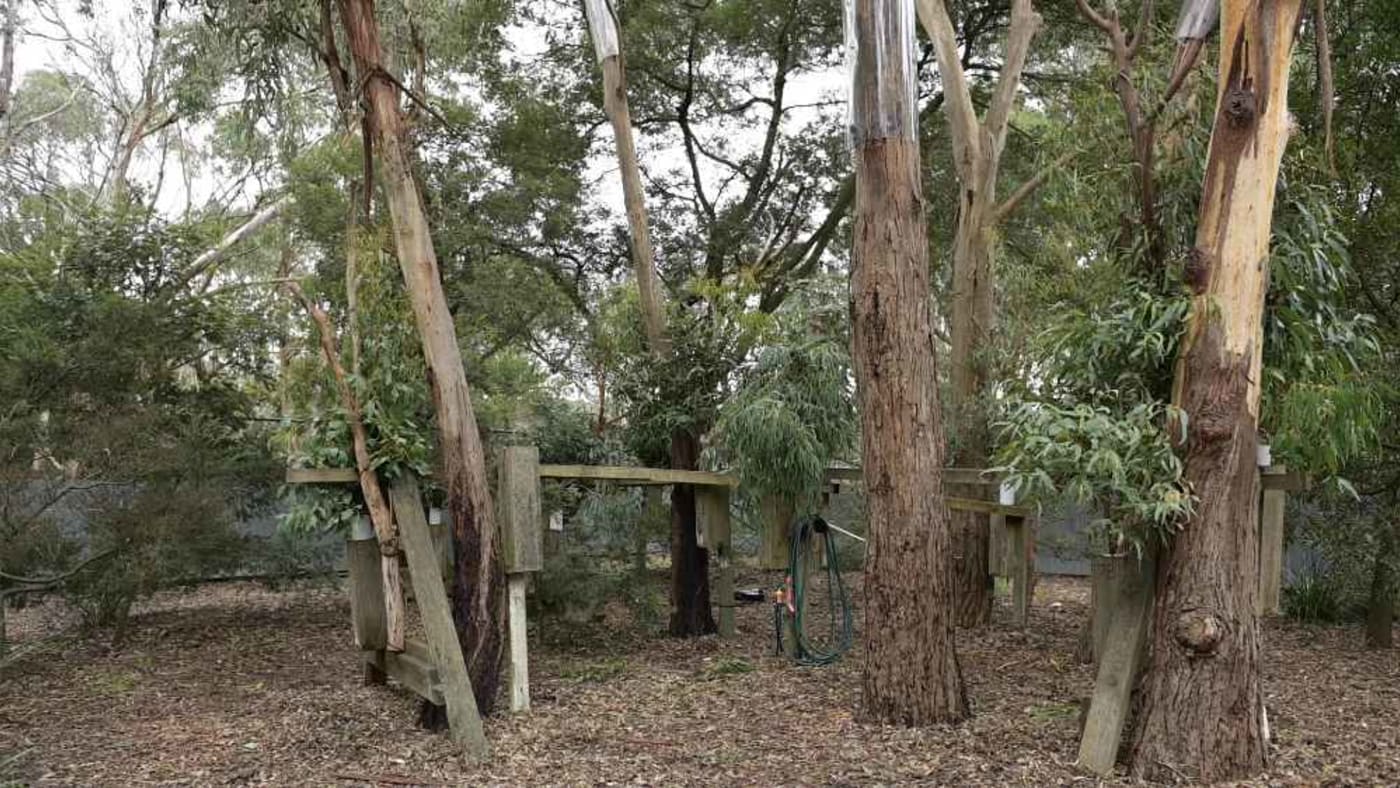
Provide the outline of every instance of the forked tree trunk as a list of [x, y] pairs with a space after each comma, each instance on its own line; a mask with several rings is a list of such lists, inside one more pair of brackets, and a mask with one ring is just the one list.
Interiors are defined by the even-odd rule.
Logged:
[[855, 0], [851, 18], [856, 51], [852, 110], [856, 181], [851, 303], [854, 368], [860, 403], [863, 466], [870, 539], [865, 575], [866, 612], [862, 715], [871, 720], [911, 725], [957, 721], [968, 716], [968, 705], [955, 650], [948, 512], [942, 500], [943, 441], [929, 295], [926, 229], [920, 183], [912, 56], [906, 45], [914, 33], [899, 0]]
[[1141, 710], [1132, 746], [1132, 769], [1136, 776], [1213, 782], [1258, 773], [1268, 763], [1260, 672], [1260, 633], [1256, 609], [1258, 565], [1256, 441], [1260, 395], [1263, 303], [1267, 287], [1270, 222], [1281, 159], [1288, 133], [1286, 88], [1301, 0], [1226, 0], [1222, 6], [1218, 103], [1208, 155], [1195, 247], [1187, 268], [1195, 300], [1176, 373], [1174, 401], [1188, 415], [1185, 454], [1186, 478], [1198, 499], [1193, 516], [1174, 537], [1159, 568], [1150, 665], [1143, 684]]
[[456, 547], [455, 578], [452, 594], [453, 614], [479, 710], [488, 715], [494, 707], [499, 684], [503, 636], [503, 573], [483, 451], [452, 318], [445, 297], [423, 202], [413, 175], [400, 106], [398, 86], [383, 69], [379, 30], [372, 0], [339, 0], [341, 15], [371, 121], [374, 148], [378, 153], [385, 194], [393, 224], [396, 250], [415, 317], [431, 379], [441, 455], [440, 483], [445, 487]]
[[[950, 412], [954, 415], [952, 463], [964, 467], [985, 467], [988, 458], [987, 385], [986, 354], [995, 324], [994, 234], [998, 222], [1045, 179], [1043, 172], [1026, 182], [1001, 206], [996, 205], [996, 185], [1007, 129], [1031, 40], [1041, 23], [1029, 0], [1013, 1], [1003, 64], [986, 114], [980, 121], [976, 114], [953, 25], [943, 0], [918, 0], [918, 16], [934, 48], [945, 89], [944, 94], [959, 190], [959, 207], [954, 246], [951, 303]], [[961, 511], [951, 513], [956, 616], [959, 626], [974, 627], [990, 622], [994, 586], [987, 568], [990, 545], [988, 515]]]

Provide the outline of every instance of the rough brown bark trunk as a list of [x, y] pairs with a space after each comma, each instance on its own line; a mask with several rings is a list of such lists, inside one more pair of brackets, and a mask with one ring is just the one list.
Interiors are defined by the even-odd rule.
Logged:
[[373, 129], [373, 146], [379, 155], [385, 195], [394, 229], [396, 250], [415, 317], [431, 379], [441, 455], [440, 483], [445, 487], [456, 548], [452, 600], [453, 614], [479, 709], [484, 716], [493, 710], [501, 678], [501, 657], [504, 639], [504, 577], [497, 541], [497, 529], [486, 474], [485, 459], [453, 322], [444, 293], [424, 207], [412, 170], [400, 108], [398, 86], [383, 69], [379, 29], [372, 0], [339, 0], [340, 11]]
[[[672, 573], [670, 635], [686, 637], [712, 634], [718, 630], [711, 610], [708, 573], [709, 561], [708, 550], [698, 546], [696, 527], [696, 499], [694, 487], [688, 485], [674, 485], [672, 492], [671, 547], [672, 551]], [[671, 468], [685, 470], [696, 469], [699, 452], [698, 440], [690, 432], [677, 431], [671, 439]]]
[[1301, 0], [1228, 0], [1222, 5], [1219, 97], [1207, 162], [1195, 249], [1187, 267], [1196, 298], [1176, 372], [1174, 401], [1188, 415], [1185, 454], [1186, 478], [1198, 500], [1192, 517], [1171, 541], [1159, 570], [1150, 665], [1143, 684], [1141, 711], [1132, 748], [1132, 766], [1135, 776], [1212, 782], [1258, 773], [1267, 763], [1257, 610], [1258, 564], [1256, 443], [1261, 370], [1263, 300], [1266, 291], [1271, 212], [1287, 132], [1286, 87]]
[[1366, 630], [1366, 641], [1369, 648], [1388, 649], [1394, 646], [1393, 632], [1396, 589], [1394, 563], [1397, 557], [1396, 528], [1394, 523], [1386, 522], [1382, 526], [1370, 592]]
[[852, 352], [860, 409], [863, 477], [866, 491], [869, 538], [865, 577], [866, 616], [862, 715], [871, 720], [909, 725], [955, 722], [968, 716], [969, 709], [955, 648], [948, 510], [943, 502], [943, 439], [929, 289], [926, 228], [920, 180], [912, 51], [905, 45], [914, 35], [896, 0], [856, 0], [848, 22], [855, 49], [851, 115], [855, 154], [855, 210], [851, 286]]
[[[869, 719], [911, 725], [956, 721], [968, 716], [968, 705], [955, 650], [948, 510], [942, 502], [943, 440], [937, 390], [936, 358], [928, 295], [927, 248], [918, 170], [918, 148], [916, 140], [884, 139], [864, 144], [857, 152], [857, 183], [851, 299], [855, 375], [860, 395], [863, 469], [867, 498], [870, 541], [866, 572], [866, 661], [864, 673], [864, 713]], [[862, 0], [857, 7], [869, 7], [873, 0]]]

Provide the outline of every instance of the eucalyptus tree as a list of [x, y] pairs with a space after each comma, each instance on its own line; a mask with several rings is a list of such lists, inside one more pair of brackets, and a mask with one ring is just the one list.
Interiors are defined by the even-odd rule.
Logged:
[[870, 550], [865, 573], [866, 616], [862, 711], [869, 719], [907, 725], [960, 721], [970, 713], [956, 652], [948, 511], [942, 500], [943, 439], [928, 280], [927, 245], [919, 168], [912, 4], [899, 0], [856, 0], [848, 19], [853, 44], [851, 126], [855, 160], [856, 202], [851, 290], [852, 348], [860, 408], [862, 463], [869, 517]]
[[[986, 399], [989, 392], [984, 359], [995, 322], [995, 284], [993, 258], [996, 226], [1048, 177], [1049, 168], [1030, 178], [1001, 203], [997, 198], [998, 171], [1031, 41], [1042, 21], [1029, 0], [1018, 0], [1012, 4], [1002, 62], [989, 104], [982, 118], [978, 118], [951, 18], [942, 0], [920, 0], [917, 14], [932, 44], [944, 89], [942, 102], [948, 118], [959, 197], [954, 245], [950, 309], [949, 410], [954, 416], [952, 432], [956, 435], [952, 463], [968, 467], [984, 467], [987, 457]], [[953, 515], [958, 619], [961, 626], [976, 626], [990, 621], [992, 588], [986, 568], [989, 537], [983, 516], [960, 511]]]
[[1133, 746], [1133, 770], [1143, 776], [1169, 776], [1183, 770], [1201, 780], [1218, 780], [1262, 771], [1267, 761], [1266, 725], [1260, 669], [1260, 634], [1256, 611], [1258, 567], [1256, 442], [1258, 437], [1264, 340], [1262, 329], [1273, 202], [1288, 131], [1288, 86], [1301, 3], [1296, 0], [1239, 1], [1222, 4], [1219, 95], [1200, 206], [1196, 245], [1187, 268], [1193, 303], [1179, 355], [1173, 400], [1186, 416], [1184, 448], [1185, 477], [1198, 501], [1183, 527], [1170, 541], [1161, 565], [1151, 637], [1152, 645]]

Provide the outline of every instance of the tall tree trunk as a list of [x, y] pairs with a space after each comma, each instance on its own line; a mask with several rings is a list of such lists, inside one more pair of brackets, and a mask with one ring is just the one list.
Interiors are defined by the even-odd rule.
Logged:
[[8, 116], [10, 108], [14, 71], [14, 57], [15, 41], [18, 25], [18, 0], [0, 0], [0, 123], [4, 122]]
[[[672, 609], [668, 631], [674, 636], [688, 637], [714, 633], [718, 629], [711, 609], [708, 576], [708, 550], [698, 546], [695, 490], [691, 485], [674, 485], [672, 492], [671, 538], [672, 562]], [[696, 469], [699, 452], [698, 440], [689, 431], [679, 430], [673, 434], [670, 448], [672, 469]]]
[[912, 726], [964, 719], [969, 711], [955, 649], [948, 512], [942, 500], [943, 440], [929, 294], [926, 228], [920, 182], [912, 52], [905, 46], [914, 33], [899, 0], [856, 0], [849, 22], [856, 46], [852, 115], [856, 165], [856, 188], [851, 300], [853, 358], [860, 403], [863, 467], [869, 522], [869, 555], [865, 572], [866, 615], [863, 714], [868, 719]]
[[485, 458], [451, 314], [445, 297], [423, 201], [413, 177], [399, 102], [399, 88], [383, 69], [380, 35], [372, 0], [339, 0], [340, 11], [367, 107], [394, 232], [396, 250], [415, 317], [431, 379], [441, 455], [441, 482], [446, 490], [456, 549], [453, 614], [479, 709], [488, 715], [494, 707], [498, 688], [504, 632], [502, 619], [504, 578], [497, 542], [497, 528], [486, 475]]
[[[631, 250], [647, 345], [654, 358], [665, 359], [671, 351], [665, 328], [663, 301], [651, 243], [641, 175], [633, 136], [617, 22], [605, 0], [589, 0], [584, 6], [604, 80], [604, 106], [613, 130], [631, 238]], [[695, 636], [714, 632], [716, 627], [709, 605], [708, 552], [697, 545], [693, 490], [677, 487], [672, 497], [671, 573], [672, 581], [670, 631], [673, 636]], [[698, 463], [699, 434], [679, 429], [671, 435], [670, 456], [673, 469], [694, 470]]]
[[[988, 225], [990, 188], [994, 188], [995, 162], [977, 161], [979, 171], [991, 166], [993, 181], [962, 187], [954, 250], [953, 289], [951, 300], [950, 412], [954, 418], [951, 465], [981, 469], [987, 465], [988, 449], [987, 391], [986, 358], [995, 319], [991, 229]], [[994, 582], [987, 569], [990, 540], [988, 515], [958, 510], [950, 513], [950, 521], [954, 576], [953, 591], [957, 624], [963, 627], [977, 627], [991, 622]], [[954, 491], [970, 497], [980, 497], [980, 488]]]
[[1394, 646], [1393, 632], [1396, 590], [1396, 571], [1397, 551], [1396, 524], [1383, 514], [1385, 521], [1381, 523], [1378, 548], [1374, 566], [1367, 616], [1366, 637], [1367, 646], [1371, 648], [1388, 649]]
[[1195, 512], [1171, 542], [1159, 571], [1150, 663], [1143, 685], [1141, 711], [1132, 746], [1132, 770], [1137, 776], [1217, 781], [1256, 773], [1266, 766], [1267, 754], [1260, 670], [1260, 632], [1257, 618], [1258, 564], [1256, 447], [1262, 359], [1262, 313], [1267, 286], [1270, 227], [1278, 173], [1287, 137], [1287, 86], [1300, 0], [1226, 0], [1222, 7], [1218, 105], [1208, 155], [1195, 247], [1187, 268], [1195, 300], [1176, 373], [1174, 401], [1187, 415], [1185, 474], [1197, 500]]
[[[996, 206], [996, 185], [1007, 129], [1031, 41], [1041, 22], [1030, 0], [1013, 1], [1003, 64], [993, 96], [982, 121], [976, 115], [954, 28], [943, 0], [918, 0], [918, 16], [933, 46], [945, 88], [944, 95], [960, 195], [953, 256], [953, 290], [951, 294], [950, 364], [953, 464], [964, 467], [985, 467], [988, 453], [987, 392], [988, 377], [985, 360], [995, 323], [994, 233], [997, 223], [1044, 180], [1043, 174], [1030, 179], [1003, 206]], [[987, 569], [990, 545], [988, 515], [954, 511], [951, 522], [954, 563], [954, 597], [958, 624], [969, 628], [990, 622], [994, 587]]]

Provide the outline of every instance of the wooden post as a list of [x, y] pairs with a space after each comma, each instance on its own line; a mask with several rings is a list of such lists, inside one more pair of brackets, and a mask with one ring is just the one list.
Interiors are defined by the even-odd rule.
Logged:
[[453, 546], [449, 524], [445, 522], [443, 510], [437, 507], [432, 507], [429, 511], [428, 524], [444, 581], [450, 588], [455, 576]]
[[407, 557], [414, 589], [431, 657], [439, 672], [452, 738], [471, 756], [483, 760], [488, 752], [488, 745], [449, 605], [445, 587], [438, 573], [438, 561], [421, 502], [417, 480], [412, 475], [406, 474], [393, 481], [390, 490], [390, 498], [399, 528], [399, 534]]
[[998, 513], [989, 515], [989, 525], [988, 574], [998, 577], [1008, 577], [1008, 565], [1007, 554], [1010, 549], [1010, 545], [1007, 534], [1008, 525], [1006, 515]]
[[380, 549], [372, 528], [364, 527], [363, 518], [357, 518], [350, 537], [346, 542], [346, 559], [354, 638], [357, 646], [363, 650], [374, 651], [383, 650], [387, 643], [387, 624], [382, 577], [380, 573]]
[[509, 685], [511, 711], [516, 713], [530, 711], [526, 606], [526, 588], [529, 576], [525, 573], [513, 573], [508, 576], [508, 609], [510, 660]]
[[[1011, 548], [1007, 530], [1007, 521], [1004, 513], [994, 513], [990, 515], [988, 545], [988, 573], [994, 576], [1009, 577], [1008, 553]], [[1015, 502], [1015, 489], [999, 486], [993, 492], [998, 503], [1012, 506]]]
[[[1265, 487], [1262, 492], [1259, 529], [1260, 537], [1260, 569], [1258, 602], [1260, 615], [1276, 615], [1280, 612], [1281, 594], [1284, 554], [1285, 509], [1287, 492], [1283, 489]], [[1265, 476], [1285, 476], [1287, 472], [1285, 466], [1273, 466], [1262, 470]]]
[[539, 571], [542, 567], [541, 511], [538, 450], [532, 446], [507, 446], [502, 449], [498, 469], [497, 492], [495, 497], [498, 519], [501, 528], [503, 565], [507, 573]]
[[718, 628], [721, 637], [733, 637], [736, 631], [735, 622], [734, 576], [731, 543], [730, 493], [729, 487], [715, 486], [696, 486], [697, 520], [698, 527], [707, 534], [708, 548], [717, 560], [717, 577], [715, 593], [719, 610]]
[[782, 496], [770, 495], [762, 497], [760, 505], [762, 528], [759, 558], [759, 568], [770, 570], [782, 570], [788, 566], [791, 546], [791, 529], [794, 512], [792, 502]]
[[1097, 600], [1098, 611], [1107, 621], [1107, 633], [1098, 664], [1095, 686], [1081, 739], [1078, 764], [1104, 777], [1113, 773], [1122, 732], [1130, 707], [1132, 691], [1145, 651], [1147, 631], [1153, 600], [1155, 557], [1149, 553], [1140, 560], [1132, 555], [1106, 559], [1116, 564], [1111, 567], [1105, 564], [1105, 573], [1114, 579], [1100, 587], [1103, 592]]
[[661, 485], [649, 485], [643, 488], [644, 498], [642, 515], [638, 522], [638, 528], [635, 536], [633, 561], [635, 573], [643, 576], [647, 571], [648, 548], [651, 534], [660, 532], [662, 524], [667, 522], [668, 516], [664, 506]]
[[1123, 582], [1121, 576], [1124, 560], [1122, 556], [1099, 554], [1091, 558], [1090, 654], [1095, 665], [1101, 660], [1110, 631], [1111, 617], [1111, 606], [1103, 600], [1112, 600]]
[[507, 608], [510, 661], [508, 675], [511, 712], [527, 712], [530, 707], [529, 691], [526, 592], [529, 572], [539, 571], [543, 567], [542, 520], [538, 450], [532, 446], [508, 446], [502, 450], [499, 463], [497, 495], [498, 521], [502, 530], [503, 562], [508, 578]]
[[1016, 627], [1023, 627], [1027, 625], [1033, 590], [1034, 558], [1034, 529], [1028, 517], [1016, 515], [1005, 515], [1008, 550], [1007, 557], [1007, 571], [1011, 587], [1013, 622]]

